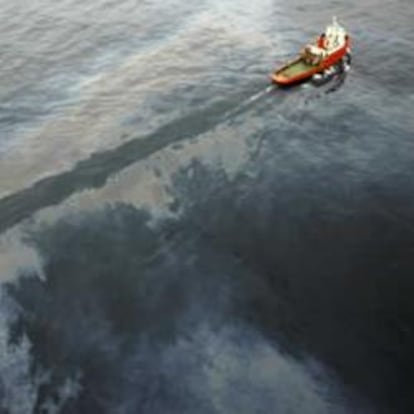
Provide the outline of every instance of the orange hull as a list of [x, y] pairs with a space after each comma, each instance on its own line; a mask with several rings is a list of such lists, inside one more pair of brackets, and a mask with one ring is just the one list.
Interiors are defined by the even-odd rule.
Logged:
[[[272, 82], [279, 85], [286, 86], [298, 83], [306, 80], [310, 78], [314, 75], [322, 72], [339, 62], [348, 52], [350, 48], [350, 39], [348, 35], [344, 45], [324, 57], [319, 64], [310, 66], [301, 71], [292, 75], [287, 75], [287, 69], [295, 64], [299, 63], [302, 59], [300, 57], [284, 65], [271, 74], [271, 78]], [[320, 37], [317, 42], [318, 46], [322, 43]]]

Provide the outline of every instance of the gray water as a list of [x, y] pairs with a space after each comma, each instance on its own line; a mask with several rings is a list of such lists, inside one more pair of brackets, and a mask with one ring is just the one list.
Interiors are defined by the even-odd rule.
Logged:
[[[414, 380], [414, 305], [414, 124], [413, 5], [409, 0], [350, 2], [250, 0], [206, 0], [192, 4], [177, 0], [119, 2], [95, 0], [89, 4], [74, 0], [0, 1], [0, 413], [148, 413], [152, 414], [315, 413], [411, 413], [414, 409], [411, 386]], [[353, 37], [353, 65], [346, 75], [322, 88], [305, 85], [286, 90], [270, 87], [267, 74], [322, 31], [335, 14]]]

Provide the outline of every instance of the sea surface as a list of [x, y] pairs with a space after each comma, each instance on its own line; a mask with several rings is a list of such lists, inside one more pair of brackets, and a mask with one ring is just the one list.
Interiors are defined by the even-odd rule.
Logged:
[[[385, 414], [414, 413], [414, 347], [414, 3], [410, 0], [323, 1], [319, 0], [202, 0], [195, 2], [179, 0], [62, 0], [0, 1], [0, 414]], [[289, 89], [270, 87], [268, 73], [321, 33], [334, 14], [349, 31], [353, 41], [352, 69], [321, 88], [308, 84]]]

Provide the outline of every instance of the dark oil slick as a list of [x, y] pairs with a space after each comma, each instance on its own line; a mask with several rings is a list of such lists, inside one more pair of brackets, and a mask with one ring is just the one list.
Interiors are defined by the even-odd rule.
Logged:
[[[413, 413], [412, 384], [414, 380], [414, 122], [412, 116], [414, 85], [412, 57], [414, 7], [409, 1], [323, 2], [319, 0], [200, 1], [105, 1], [47, 0], [0, 2], [0, 372], [0, 414], [43, 413], [185, 414], [280, 413]], [[334, 14], [354, 37], [352, 69], [344, 76], [320, 88], [304, 85], [288, 90], [269, 88], [267, 74], [327, 25]]]

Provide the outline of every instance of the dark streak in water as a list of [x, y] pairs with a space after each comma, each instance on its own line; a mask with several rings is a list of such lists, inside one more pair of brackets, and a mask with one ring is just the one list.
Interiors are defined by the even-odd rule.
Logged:
[[[220, 101], [209, 107], [192, 112], [186, 116], [171, 122], [144, 137], [134, 139], [112, 150], [94, 154], [89, 158], [80, 162], [71, 170], [62, 174], [46, 178], [36, 183], [29, 188], [5, 197], [0, 202], [0, 233], [29, 217], [39, 209], [58, 204], [74, 192], [90, 188], [98, 188], [104, 185], [108, 178], [113, 174], [136, 162], [144, 159], [171, 144], [197, 136], [210, 130], [219, 123], [227, 120], [226, 112], [234, 108], [235, 104], [242, 102], [250, 97], [258, 89], [256, 84], [250, 89], [242, 92], [225, 100]], [[233, 117], [247, 110], [252, 105], [244, 105], [239, 111], [237, 105]]]

